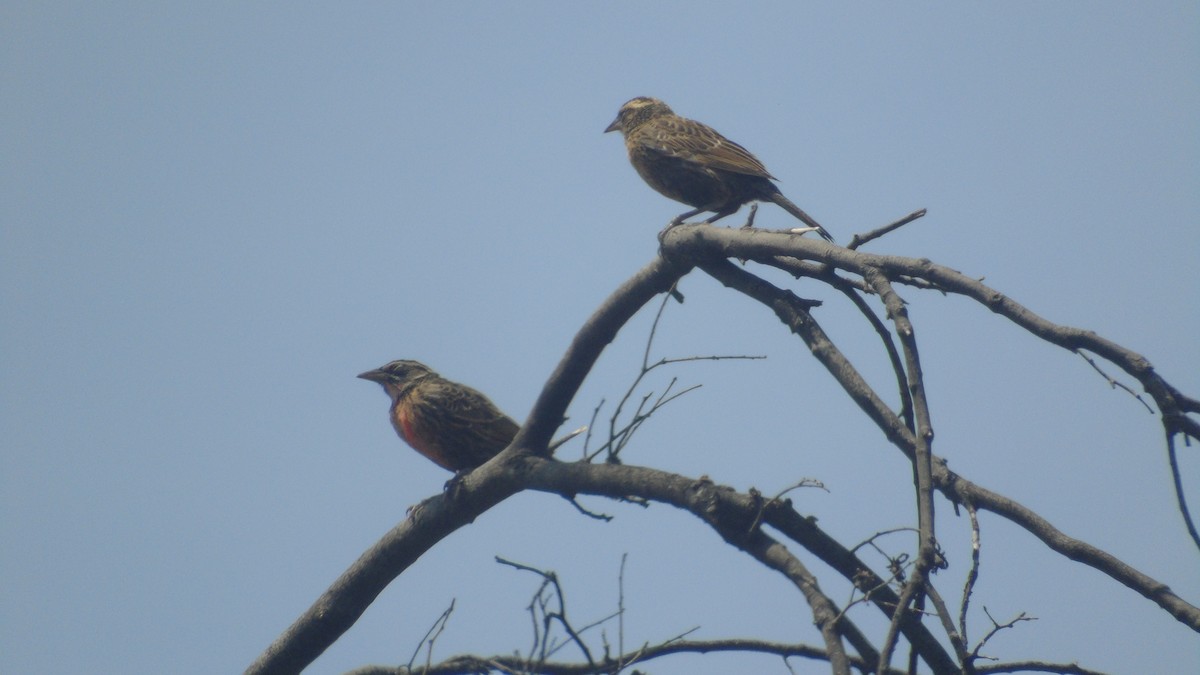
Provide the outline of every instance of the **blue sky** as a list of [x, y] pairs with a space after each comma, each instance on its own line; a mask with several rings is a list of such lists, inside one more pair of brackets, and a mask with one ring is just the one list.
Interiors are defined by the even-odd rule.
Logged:
[[[1046, 318], [1093, 330], [1141, 353], [1184, 392], [1200, 396], [1200, 189], [1200, 10], [1195, 3], [850, 4], [562, 3], [167, 4], [12, 2], [0, 9], [4, 104], [0, 109], [0, 428], [4, 428], [0, 507], [0, 668], [2, 672], [239, 672], [412, 504], [438, 491], [447, 475], [399, 443], [387, 422], [385, 395], [353, 375], [395, 358], [414, 358], [484, 391], [521, 420], [576, 329], [610, 291], [655, 255], [657, 230], [683, 208], [649, 190], [628, 165], [620, 139], [600, 132], [632, 95], [655, 95], [755, 151], [793, 199], [843, 241], [923, 206], [930, 215], [868, 249], [931, 259], [987, 281]], [[607, 525], [584, 519], [555, 496], [523, 494], [503, 504], [422, 557], [309, 672], [334, 674], [365, 663], [402, 663], [452, 597], [458, 605], [436, 653], [508, 653], [529, 644], [525, 608], [537, 580], [493, 563], [494, 554], [560, 572], [579, 619], [600, 618], [615, 609], [619, 560], [626, 551], [626, 645], [660, 641], [699, 625], [695, 638], [748, 637], [819, 643], [798, 593], [682, 513], [592, 502], [618, 518]], [[935, 448], [958, 472], [1030, 506], [1068, 533], [1106, 549], [1197, 603], [1200, 567], [1172, 502], [1159, 421], [1072, 355], [1038, 341], [967, 300], [907, 290], [934, 407]], [[772, 494], [805, 476], [829, 486], [792, 499], [847, 544], [914, 521], [907, 465], [775, 319], [696, 272], [681, 284], [688, 302], [669, 307], [656, 344], [661, 355], [764, 354], [769, 360], [682, 365], [670, 374], [704, 387], [662, 411], [625, 460]], [[974, 638], [988, 628], [980, 606], [1002, 619], [1024, 611], [1040, 619], [1001, 634], [985, 651], [1006, 659], [1043, 658], [1118, 672], [1186, 672], [1200, 668], [1198, 637], [1125, 587], [1060, 559], [1005, 522], [984, 516], [983, 576], [975, 595]], [[649, 320], [641, 315], [606, 353], [572, 407], [570, 425], [584, 424], [600, 399], [616, 400], [635, 375]], [[887, 372], [868, 329], [840, 297], [808, 281], [795, 290], [826, 301], [816, 318], [887, 394]], [[965, 523], [941, 503], [940, 534], [952, 558], [941, 588], [955, 598], [968, 557]], [[787, 671], [776, 659], [663, 660], [654, 672]], [[1200, 504], [1196, 447], [1181, 450], [1193, 504]], [[758, 212], [761, 227], [791, 227], [789, 216], [769, 204]], [[829, 593], [841, 603], [848, 593], [817, 565]], [[857, 610], [865, 628], [880, 629], [870, 610]]]

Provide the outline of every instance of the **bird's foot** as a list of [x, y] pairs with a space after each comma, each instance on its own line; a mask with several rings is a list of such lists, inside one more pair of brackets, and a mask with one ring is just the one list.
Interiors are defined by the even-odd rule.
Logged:
[[811, 232], [818, 232], [821, 228], [813, 227], [802, 227], [800, 228], [792, 228], [788, 230], [788, 233], [793, 234], [797, 234], [802, 235]]
[[661, 245], [668, 232], [669, 232], [674, 228], [685, 223], [682, 216], [673, 219], [658, 233], [657, 237]]
[[462, 482], [465, 477], [469, 472], [469, 470], [459, 470], [446, 482], [443, 489], [446, 497], [452, 501], [457, 500], [461, 490]]
[[672, 285], [669, 291], [670, 294], [674, 300], [681, 304], [683, 303], [685, 299], [683, 294], [677, 289], [678, 281]]

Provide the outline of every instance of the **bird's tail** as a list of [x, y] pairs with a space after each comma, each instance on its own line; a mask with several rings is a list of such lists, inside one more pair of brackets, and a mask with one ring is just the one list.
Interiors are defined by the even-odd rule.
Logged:
[[773, 202], [810, 227], [814, 228], [820, 236], [833, 244], [835, 241], [828, 231], [795, 204], [789, 200], [778, 191], [768, 194], [763, 197]]

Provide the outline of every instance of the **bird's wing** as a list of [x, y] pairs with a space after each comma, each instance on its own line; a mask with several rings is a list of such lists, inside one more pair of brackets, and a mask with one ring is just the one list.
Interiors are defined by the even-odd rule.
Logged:
[[774, 178], [760, 161], [742, 146], [726, 138], [710, 127], [702, 123], [679, 117], [655, 119], [643, 126], [637, 135], [637, 142], [647, 149], [706, 168], [762, 177], [770, 179]]
[[437, 386], [431, 393], [431, 401], [440, 406], [446, 415], [448, 424], [457, 428], [461, 433], [474, 438], [488, 448], [502, 449], [512, 440], [519, 428], [516, 422], [499, 410], [484, 394], [464, 385]]

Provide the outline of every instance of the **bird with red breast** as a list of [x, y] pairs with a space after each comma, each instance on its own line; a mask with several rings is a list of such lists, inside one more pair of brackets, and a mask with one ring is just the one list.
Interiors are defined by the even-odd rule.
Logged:
[[391, 400], [390, 420], [399, 437], [418, 452], [442, 468], [459, 473], [467, 472], [485, 463], [509, 445], [519, 429], [519, 425], [504, 413], [486, 396], [473, 388], [445, 379], [424, 364], [411, 360], [395, 360], [381, 367], [361, 373], [357, 377], [380, 384]]

